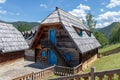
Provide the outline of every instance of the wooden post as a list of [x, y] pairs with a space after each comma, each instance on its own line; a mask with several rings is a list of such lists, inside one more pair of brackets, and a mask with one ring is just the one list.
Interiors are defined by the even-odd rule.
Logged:
[[35, 52], [34, 59], [35, 57], [35, 62], [37, 62], [37, 49], [35, 47]]
[[79, 53], [79, 64], [81, 64], [82, 60], [82, 55], [83, 54]]
[[113, 76], [113, 74], [108, 74], [107, 77], [108, 75], [108, 80], [112, 80]]
[[90, 72], [91, 76], [90, 78], [92, 79], [90, 80], [95, 80], [95, 74], [94, 76], [95, 68], [93, 66], [91, 69], [91, 74]]
[[32, 80], [34, 80], [34, 72], [32, 72]]

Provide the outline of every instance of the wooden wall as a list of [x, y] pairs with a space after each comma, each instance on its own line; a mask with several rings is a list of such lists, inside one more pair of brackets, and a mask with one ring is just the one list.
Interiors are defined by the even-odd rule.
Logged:
[[0, 64], [3, 63], [10, 62], [8, 61], [13, 61], [20, 58], [24, 58], [24, 51], [15, 51], [17, 52], [12, 52], [0, 54]]
[[85, 62], [86, 61], [95, 55], [98, 54], [98, 48], [95, 49], [83, 54], [82, 57], [82, 62]]
[[70, 66], [75, 66], [79, 64], [79, 52], [77, 50], [75, 45], [68, 35], [66, 31], [60, 26], [51, 26], [47, 27], [44, 27], [43, 33], [39, 41], [39, 45], [38, 43], [37, 46], [40, 45], [41, 46], [41, 50], [40, 48], [41, 52], [44, 48], [48, 48], [49, 50], [50, 46], [49, 41], [49, 35], [48, 37], [49, 33], [49, 30], [52, 29], [56, 30], [56, 39], [57, 43], [56, 46], [57, 48], [64, 57], [65, 57], [66, 54], [70, 54], [72, 59], [71, 62], [68, 62], [72, 65]]

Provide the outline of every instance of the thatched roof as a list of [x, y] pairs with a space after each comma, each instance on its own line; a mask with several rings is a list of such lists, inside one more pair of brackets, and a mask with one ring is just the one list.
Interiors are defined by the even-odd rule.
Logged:
[[21, 32], [16, 29], [12, 24], [8, 24], [0, 22], [0, 52], [3, 53], [17, 51], [28, 49], [29, 47], [27, 43], [21, 33]]
[[[79, 53], [84, 53], [86, 52], [94, 49], [100, 47], [100, 45], [98, 41], [96, 39], [92, 33], [90, 38], [86, 32], [87, 31], [89, 31], [89, 29], [83, 25], [82, 21], [78, 18], [72, 15], [71, 14], [64, 11], [58, 8], [57, 7], [55, 11], [53, 11], [50, 15], [49, 14], [47, 18], [41, 22], [41, 25], [50, 24], [50, 23], [52, 24], [60, 22], [62, 25], [64, 29], [69, 35], [69, 36], [73, 41], [76, 45], [77, 49], [81, 52]], [[82, 37], [80, 37], [74, 28], [75, 27], [83, 30], [83, 34]]]

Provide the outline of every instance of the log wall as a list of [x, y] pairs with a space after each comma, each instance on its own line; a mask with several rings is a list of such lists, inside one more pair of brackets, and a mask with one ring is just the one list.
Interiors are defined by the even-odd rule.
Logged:
[[8, 63], [16, 60], [22, 58], [24, 59], [24, 51], [15, 51], [17, 52], [12, 52], [0, 54], [0, 64], [4, 63], [2, 64], [7, 63]]

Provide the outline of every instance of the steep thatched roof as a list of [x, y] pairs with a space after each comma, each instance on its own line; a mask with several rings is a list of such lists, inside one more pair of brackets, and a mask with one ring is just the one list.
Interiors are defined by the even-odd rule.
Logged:
[[0, 52], [3, 53], [17, 51], [24, 50], [28, 48], [29, 48], [29, 47], [21, 33], [21, 32], [18, 31], [12, 24], [8, 24], [0, 22]]
[[[90, 35], [89, 37], [86, 31], [89, 31], [89, 29], [83, 25], [82, 21], [78, 18], [72, 15], [71, 14], [64, 11], [58, 8], [57, 7], [55, 11], [53, 11], [50, 15], [49, 14], [47, 18], [44, 18], [46, 19], [42, 21], [41, 24], [42, 25], [48, 24], [49, 26], [50, 22], [52, 24], [60, 22], [62, 25], [64, 29], [69, 35], [69, 36], [73, 41], [76, 45], [77, 49], [82, 53], [85, 53], [86, 52], [94, 49], [100, 47], [100, 45], [98, 41], [96, 39], [92, 33], [90, 38]], [[76, 31], [75, 28], [82, 29], [83, 31], [83, 35], [80, 37]]]

